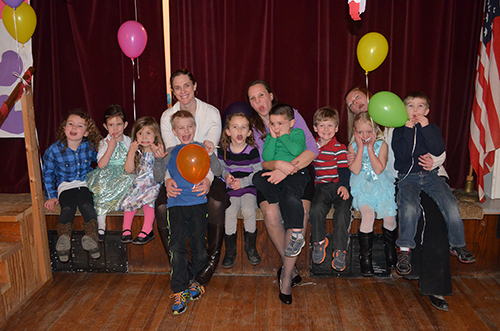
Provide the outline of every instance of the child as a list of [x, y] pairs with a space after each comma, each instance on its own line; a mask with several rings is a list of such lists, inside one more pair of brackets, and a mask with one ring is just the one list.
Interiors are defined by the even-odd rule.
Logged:
[[[124, 216], [123, 229], [121, 243], [145, 244], [155, 238], [153, 230], [153, 225], [155, 217], [154, 206], [159, 190], [159, 184], [153, 179], [154, 151], [159, 149], [163, 149], [163, 142], [161, 136], [159, 125], [153, 117], [141, 117], [136, 122], [132, 130], [132, 136], [134, 140], [131, 144], [125, 163], [124, 168], [127, 173], [138, 172], [137, 176], [128, 190], [122, 203], [122, 208], [124, 211]], [[144, 221], [142, 229], [139, 235], [132, 241], [132, 236], [131, 227], [135, 213], [140, 207], [143, 207], [144, 215]]]
[[108, 131], [107, 137], [100, 142], [97, 158], [98, 162], [98, 168], [94, 170], [87, 175], [87, 185], [94, 196], [95, 207], [97, 214], [99, 241], [104, 241], [104, 237], [106, 226], [106, 214], [111, 211], [120, 210], [123, 199], [125, 194], [131, 185], [135, 175], [129, 174], [124, 170], [124, 164], [126, 160], [131, 141], [129, 137], [124, 134], [124, 130], [128, 125], [125, 114], [121, 106], [117, 105], [111, 105], [105, 110], [103, 127]]
[[326, 254], [326, 248], [329, 243], [326, 237], [326, 216], [332, 204], [336, 207], [333, 217], [334, 235], [332, 268], [338, 271], [344, 271], [346, 266], [345, 258], [348, 245], [351, 216], [351, 207], [352, 199], [349, 193], [349, 181], [350, 173], [347, 161], [347, 151], [345, 145], [338, 142], [335, 136], [339, 127], [339, 116], [338, 111], [329, 107], [323, 107], [316, 111], [313, 118], [313, 130], [318, 133], [317, 143], [319, 150], [319, 155], [312, 163], [315, 173], [315, 192], [310, 211], [311, 235], [313, 244], [312, 259], [314, 263], [320, 264], [324, 261]]
[[84, 250], [89, 251], [92, 258], [96, 259], [100, 258], [100, 252], [98, 242], [96, 213], [93, 202], [92, 194], [87, 187], [84, 176], [92, 170], [90, 162], [96, 162], [97, 146], [102, 138], [92, 118], [86, 113], [79, 109], [71, 111], [61, 123], [56, 135], [57, 141], [48, 148], [43, 157], [43, 178], [47, 200], [44, 205], [48, 210], [53, 211], [56, 204], [61, 204], [61, 213], [57, 227], [58, 237], [56, 248], [60, 262], [68, 262], [71, 248], [71, 237], [73, 226], [73, 220], [77, 206], [84, 219], [83, 228], [85, 234], [82, 238], [82, 246]]
[[378, 125], [373, 121], [366, 111], [355, 115], [353, 124], [354, 135], [348, 151], [356, 153], [353, 162], [349, 167], [351, 171], [351, 193], [353, 197], [352, 205], [361, 212], [362, 218], [358, 235], [360, 247], [359, 257], [362, 276], [373, 276], [374, 272], [372, 263], [373, 227], [376, 212], [378, 217], [383, 219], [383, 227], [389, 231], [393, 231], [396, 227], [396, 211], [394, 177], [387, 171], [386, 166], [388, 155], [388, 146], [383, 139], [383, 134]]
[[[163, 182], [167, 170], [170, 176], [166, 180], [168, 186], [170, 184], [180, 189], [180, 194], [167, 198], [167, 220], [170, 231], [169, 240], [169, 246], [171, 266], [171, 288], [173, 292], [171, 296], [174, 300], [172, 311], [174, 315], [181, 314], [186, 310], [188, 300], [198, 300], [205, 291], [203, 286], [199, 285], [194, 279], [203, 268], [207, 260], [206, 234], [207, 226], [207, 208], [206, 191], [199, 193], [194, 191], [198, 185], [194, 186], [182, 177], [176, 164], [178, 152], [188, 144], [193, 144], [196, 125], [193, 115], [188, 111], [179, 110], [172, 115], [170, 119], [173, 133], [180, 140], [181, 144], [168, 148], [165, 157], [156, 157], [154, 165], [154, 177], [157, 182]], [[188, 235], [191, 249], [191, 262], [189, 268], [187, 239]], [[202, 181], [209, 182], [207, 177]]]
[[[288, 176], [277, 184], [268, 181], [269, 171], [264, 170], [257, 173], [253, 179], [254, 184], [258, 190], [262, 192], [266, 199], [270, 203], [279, 203], [280, 210], [284, 221], [284, 226], [287, 230], [291, 229], [291, 235], [289, 243], [285, 251], [285, 256], [290, 257], [294, 257], [299, 255], [305, 243], [303, 232], [304, 211], [301, 199], [306, 185], [310, 178], [308, 169], [304, 168], [293, 174]], [[290, 162], [306, 149], [305, 139], [305, 135], [302, 129], [292, 129], [295, 123], [293, 108], [287, 104], [276, 104], [271, 109], [269, 113], [269, 123], [270, 135], [267, 136], [264, 144], [262, 157], [264, 161], [282, 160]]]
[[244, 219], [244, 226], [245, 250], [248, 262], [253, 265], [261, 264], [261, 259], [255, 246], [257, 235], [256, 222], [257, 192], [252, 183], [252, 178], [257, 171], [262, 170], [259, 153], [255, 145], [252, 129], [248, 118], [243, 112], [237, 112], [226, 116], [225, 125], [220, 141], [221, 147], [218, 151], [218, 157], [224, 168], [222, 176], [227, 184], [231, 205], [226, 209], [225, 226], [225, 242], [226, 252], [222, 264], [222, 268], [231, 268], [235, 265], [237, 233], [237, 212], [241, 209]]
[[463, 222], [461, 218], [456, 200], [445, 178], [438, 176], [438, 169], [427, 171], [419, 163], [419, 157], [426, 154], [439, 155], [445, 151], [445, 144], [437, 125], [429, 122], [427, 116], [430, 111], [430, 100], [423, 92], [417, 91], [408, 94], [404, 100], [409, 119], [404, 126], [394, 130], [392, 145], [395, 156], [395, 167], [398, 172], [398, 191], [397, 200], [399, 208], [399, 218], [400, 226], [397, 244], [400, 248], [396, 267], [399, 274], [405, 275], [411, 272], [411, 249], [415, 248], [414, 234], [415, 234], [420, 211], [418, 207], [420, 202], [420, 194], [423, 190], [436, 202], [444, 217], [448, 230], [448, 238], [450, 246], [450, 253], [458, 258], [461, 263], [475, 263], [475, 258], [466, 247]]

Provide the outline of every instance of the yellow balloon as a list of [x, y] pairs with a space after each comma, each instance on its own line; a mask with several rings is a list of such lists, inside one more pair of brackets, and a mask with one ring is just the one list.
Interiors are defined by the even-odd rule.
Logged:
[[[8, 6], [5, 6], [2, 13], [2, 20], [5, 27], [8, 32], [14, 39], [23, 44], [27, 42], [31, 37], [35, 30], [37, 21], [35, 12], [31, 6], [25, 2], [21, 2], [23, 3], [15, 9]], [[14, 16], [15, 18], [15, 24], [14, 24]]]
[[367, 72], [372, 71], [379, 67], [382, 64], [386, 57], [388, 52], [388, 43], [386, 39], [382, 34], [375, 32], [371, 32], [366, 34], [362, 37], [358, 43], [357, 48], [357, 54], [358, 60], [362, 68]]

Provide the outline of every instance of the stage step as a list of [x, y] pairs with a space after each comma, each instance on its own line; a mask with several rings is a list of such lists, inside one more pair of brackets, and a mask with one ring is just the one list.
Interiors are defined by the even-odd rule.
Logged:
[[8, 266], [6, 260], [22, 248], [22, 244], [14, 242], [0, 242], [0, 293], [3, 294], [11, 287], [10, 278], [8, 272]]

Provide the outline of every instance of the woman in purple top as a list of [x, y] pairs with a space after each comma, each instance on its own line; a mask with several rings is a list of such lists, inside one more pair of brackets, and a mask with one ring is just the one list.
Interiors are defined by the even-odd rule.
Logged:
[[[286, 230], [280, 220], [279, 206], [275, 204], [269, 204], [258, 191], [258, 203], [263, 213], [266, 229], [283, 262], [283, 267], [278, 269], [278, 279], [280, 286], [279, 299], [286, 304], [292, 304], [291, 288], [299, 283], [302, 279], [295, 267], [297, 257], [285, 257], [285, 252], [291, 233], [286, 233], [292, 229]], [[269, 111], [278, 101], [268, 83], [262, 80], [254, 80], [247, 86], [247, 100], [254, 110], [251, 120], [256, 144], [262, 159], [263, 144], [269, 131]], [[268, 181], [275, 184], [283, 180], [287, 175], [295, 173], [299, 170], [306, 167], [315, 159], [319, 152], [315, 141], [305, 121], [298, 111], [294, 109], [294, 114], [296, 122], [294, 127], [302, 129], [305, 133], [307, 149], [290, 162], [282, 161], [275, 161], [263, 162], [263, 168], [271, 170]], [[305, 190], [302, 200], [304, 208], [304, 228], [307, 228], [308, 216], [312, 198], [314, 194], [314, 182], [310, 181]]]

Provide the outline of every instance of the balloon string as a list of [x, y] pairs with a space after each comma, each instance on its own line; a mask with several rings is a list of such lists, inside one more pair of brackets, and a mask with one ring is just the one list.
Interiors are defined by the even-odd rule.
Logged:
[[136, 0], [134, 0], [135, 14], [135, 21], [138, 21], [137, 14], [137, 7]]
[[367, 103], [369, 103], [369, 95], [368, 90], [369, 92], [368, 81], [368, 71], [366, 71], [365, 74], [365, 82], [367, 93], [366, 98], [367, 96]]
[[132, 60], [132, 66], [133, 82], [132, 86], [133, 92], [133, 107], [134, 123], [136, 120], [136, 111], [135, 94], [135, 82], [134, 65], [134, 60], [132, 57], [131, 62]]

